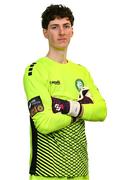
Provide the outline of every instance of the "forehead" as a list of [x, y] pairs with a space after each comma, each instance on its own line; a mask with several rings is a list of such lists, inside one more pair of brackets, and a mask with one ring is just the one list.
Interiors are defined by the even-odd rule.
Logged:
[[63, 24], [67, 24], [66, 23], [72, 24], [71, 23], [68, 17], [63, 17], [65, 18], [55, 18], [55, 19], [50, 21], [49, 24], [50, 25], [55, 24], [59, 24], [57, 25], [61, 24], [59, 25]]

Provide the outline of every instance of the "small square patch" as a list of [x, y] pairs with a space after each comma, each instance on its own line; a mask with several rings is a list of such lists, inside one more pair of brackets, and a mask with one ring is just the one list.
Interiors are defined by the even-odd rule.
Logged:
[[44, 107], [41, 99], [40, 96], [36, 96], [38, 97], [35, 97], [30, 100], [29, 99], [28, 106], [30, 112], [30, 116], [33, 117], [36, 113], [44, 111]]

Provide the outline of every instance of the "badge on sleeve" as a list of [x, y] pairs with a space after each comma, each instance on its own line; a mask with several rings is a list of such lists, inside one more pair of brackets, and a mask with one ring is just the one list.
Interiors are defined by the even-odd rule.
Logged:
[[41, 99], [40, 96], [36, 96], [38, 97], [35, 97], [30, 100], [29, 99], [28, 106], [30, 112], [30, 116], [33, 117], [36, 113], [41, 112], [44, 110], [44, 107]]

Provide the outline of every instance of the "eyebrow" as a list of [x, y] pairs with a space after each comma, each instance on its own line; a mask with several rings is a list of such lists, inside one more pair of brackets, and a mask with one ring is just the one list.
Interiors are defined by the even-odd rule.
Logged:
[[[51, 24], [50, 27], [55, 26], [59, 26], [59, 24]], [[62, 25], [71, 25], [71, 23], [65, 23]]]

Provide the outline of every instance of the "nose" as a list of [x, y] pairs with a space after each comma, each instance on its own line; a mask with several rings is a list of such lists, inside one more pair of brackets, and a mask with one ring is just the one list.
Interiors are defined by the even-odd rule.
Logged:
[[64, 28], [62, 27], [59, 28], [59, 33], [60, 35], [64, 35], [65, 33]]

